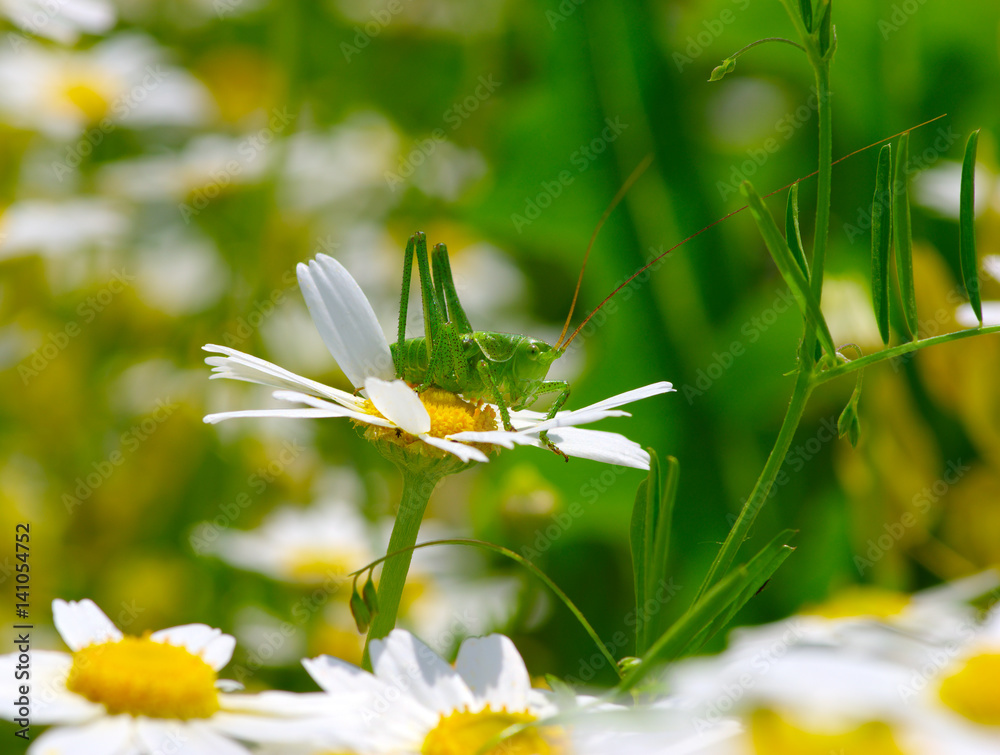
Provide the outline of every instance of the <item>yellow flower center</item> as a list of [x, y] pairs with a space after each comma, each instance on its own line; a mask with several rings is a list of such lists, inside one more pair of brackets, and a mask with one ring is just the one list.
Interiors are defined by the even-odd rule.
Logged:
[[853, 586], [842, 590], [824, 602], [802, 611], [804, 615], [812, 615], [830, 619], [870, 617], [880, 619], [887, 619], [899, 614], [909, 606], [911, 599], [907, 594], [870, 586]]
[[972, 657], [964, 661], [959, 669], [944, 678], [939, 689], [939, 695], [944, 704], [958, 713], [976, 723], [989, 726], [1000, 726], [1000, 653], [984, 653]]
[[[343, 578], [350, 572], [353, 562], [348, 559], [346, 554], [341, 551], [333, 552], [329, 549], [317, 548], [299, 548], [287, 564], [288, 572], [290, 577], [298, 581], [309, 582], [326, 581], [332, 577]], [[356, 563], [361, 564], [367, 559], [360, 556]]]
[[[537, 718], [528, 712], [508, 712], [504, 709], [495, 712], [488, 706], [480, 712], [458, 711], [442, 716], [437, 726], [427, 734], [421, 749], [422, 755], [468, 755], [481, 752], [481, 748], [492, 741], [512, 725], [533, 723]], [[483, 751], [483, 755], [564, 755], [567, 751], [560, 730], [556, 727], [528, 727], [498, 742], [487, 751]]]
[[789, 723], [776, 712], [761, 709], [753, 714], [750, 722], [749, 733], [754, 753], [761, 755], [829, 755], [834, 752], [840, 755], [905, 755], [896, 743], [889, 726], [880, 722], [869, 722], [851, 730], [835, 733], [818, 733], [801, 729]]
[[110, 715], [127, 714], [159, 718], [179, 719], [208, 718], [219, 710], [218, 694], [215, 687], [216, 673], [202, 658], [181, 647], [154, 641], [147, 636], [125, 637], [118, 641], [90, 645], [75, 652], [66, 685], [68, 689], [93, 702], [103, 704]]
[[[473, 403], [466, 401], [459, 395], [433, 386], [418, 394], [431, 419], [429, 435], [440, 438], [464, 431], [489, 431], [497, 429], [496, 413], [493, 407], [481, 402]], [[364, 435], [370, 441], [386, 440], [404, 446], [419, 443], [418, 449], [422, 454], [438, 457], [448, 456], [447, 452], [437, 449], [419, 441], [412, 436], [396, 428], [387, 428], [368, 425]], [[362, 412], [385, 418], [367, 399], [362, 408]], [[485, 452], [491, 451], [494, 447], [488, 444], [473, 444], [474, 446]]]

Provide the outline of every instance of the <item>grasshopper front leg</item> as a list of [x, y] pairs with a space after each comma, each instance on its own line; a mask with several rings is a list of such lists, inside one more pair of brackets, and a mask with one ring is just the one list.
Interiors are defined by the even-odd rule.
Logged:
[[500, 390], [492, 370], [491, 363], [485, 359], [481, 359], [476, 362], [476, 368], [481, 378], [484, 385], [491, 390], [497, 405], [500, 411], [502, 422], [505, 430], [512, 431], [513, 429], [510, 419], [509, 409]]
[[[570, 385], [565, 381], [544, 381], [541, 385], [537, 394], [538, 395], [555, 391], [561, 391], [546, 414], [545, 420], [552, 419], [565, 404], [569, 398], [570, 392]], [[565, 461], [569, 462], [569, 457], [550, 440], [547, 431], [544, 431], [539, 434], [539, 438], [549, 449], [563, 457]]]

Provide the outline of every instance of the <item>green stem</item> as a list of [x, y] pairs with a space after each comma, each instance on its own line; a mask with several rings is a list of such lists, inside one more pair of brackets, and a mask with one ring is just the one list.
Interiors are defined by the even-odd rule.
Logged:
[[371, 670], [369, 647], [371, 640], [386, 637], [395, 626], [399, 606], [419, 528], [430, 496], [440, 477], [418, 472], [410, 472], [403, 467], [403, 492], [387, 550], [387, 554], [397, 554], [386, 559], [382, 569], [377, 593], [378, 601], [378, 611], [373, 618], [364, 649], [362, 664], [365, 669]]
[[[471, 545], [509, 558], [527, 569], [548, 587], [563, 603], [579, 622], [613, 669], [621, 676], [622, 673], [615, 658], [580, 610], [563, 590], [544, 572], [531, 561], [505, 547], [483, 541], [467, 538], [449, 538], [423, 542], [409, 547], [407, 551], [413, 551], [421, 548], [440, 545]], [[375, 560], [346, 576], [353, 577], [362, 573], [397, 554], [391, 547], [386, 556]]]
[[830, 102], [829, 75], [829, 61], [820, 59], [811, 54], [810, 58], [814, 65], [818, 98], [819, 136], [818, 176], [816, 220], [811, 273], [812, 293], [817, 303], [821, 303], [822, 286], [829, 227], [831, 202], [832, 164], [832, 118]]
[[976, 336], [996, 333], [1000, 333], [1000, 325], [953, 332], [917, 341], [912, 341], [887, 349], [844, 363], [814, 376], [813, 381], [813, 387], [855, 371], [863, 369], [877, 363], [928, 347]]
[[802, 368], [797, 377], [788, 409], [772, 450], [750, 495], [714, 560], [695, 598], [695, 602], [727, 572], [763, 505], [770, 496], [775, 479], [782, 465], [801, 419], [812, 388], [811, 373]]

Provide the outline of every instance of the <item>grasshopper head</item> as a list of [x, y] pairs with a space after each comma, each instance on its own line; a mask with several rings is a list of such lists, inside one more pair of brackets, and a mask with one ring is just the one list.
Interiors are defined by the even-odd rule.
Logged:
[[515, 352], [513, 370], [518, 381], [540, 381], [544, 379], [551, 365], [562, 353], [543, 341], [526, 337], [518, 345]]

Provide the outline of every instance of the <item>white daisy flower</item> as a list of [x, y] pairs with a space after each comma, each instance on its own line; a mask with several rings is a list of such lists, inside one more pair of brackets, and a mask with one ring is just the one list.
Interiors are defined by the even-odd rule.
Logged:
[[[238, 742], [294, 741], [310, 737], [306, 716], [314, 716], [322, 696], [274, 692], [255, 694], [230, 694], [239, 684], [218, 680], [216, 672], [229, 662], [236, 642], [232, 637], [201, 623], [174, 627], [139, 637], [125, 636], [91, 600], [65, 602], [57, 599], [53, 603], [53, 622], [72, 653], [37, 650], [31, 651], [30, 723], [53, 726], [33, 742], [28, 752], [32, 755], [80, 754], [137, 755], [170, 752], [194, 755], [248, 755], [249, 750]], [[17, 653], [0, 657], [2, 699], [0, 714], [9, 721], [26, 715], [19, 707], [14, 670], [19, 662]]]
[[[131, 128], [158, 125], [201, 125], [215, 108], [206, 89], [185, 70], [165, 64], [164, 52], [148, 37], [123, 33], [84, 51], [54, 50], [30, 42], [0, 53], [0, 113], [10, 125], [37, 130], [55, 139], [72, 139], [89, 126], [102, 130], [121, 124]], [[71, 149], [62, 167], [69, 170], [94, 148], [88, 141], [85, 148]]]
[[106, 0], [61, 0], [54, 2], [43, 0], [0, 0], [0, 14], [5, 16], [23, 31], [67, 45], [75, 44], [82, 34], [103, 34], [116, 24], [115, 8]]
[[488, 753], [554, 754], [563, 752], [566, 734], [560, 727], [546, 725], [540, 721], [559, 712], [553, 696], [531, 688], [528, 672], [512, 641], [500, 634], [463, 641], [453, 668], [412, 635], [403, 630], [393, 630], [386, 639], [371, 642], [372, 674], [327, 655], [302, 661], [307, 671], [330, 696], [331, 715], [325, 744], [352, 753], [407, 755], [442, 755], [474, 753], [510, 727], [518, 725], [527, 726]]
[[93, 249], [104, 250], [112, 249], [120, 244], [129, 228], [129, 218], [120, 204], [98, 197], [79, 197], [62, 201], [44, 200], [23, 200], [10, 205], [0, 216], [0, 259], [37, 253], [54, 258], [69, 256]]
[[539, 434], [547, 431], [548, 437], [564, 454], [643, 469], [649, 466], [648, 454], [636, 443], [618, 434], [575, 427], [609, 417], [630, 416], [617, 408], [636, 400], [674, 390], [669, 382], [659, 382], [612, 397], [580, 410], [558, 412], [551, 420], [532, 410], [511, 411], [512, 431], [496, 429], [497, 407], [480, 402], [473, 404], [448, 391], [432, 388], [418, 394], [402, 380], [397, 380], [390, 347], [364, 294], [342, 264], [322, 253], [307, 265], [298, 264], [298, 277], [309, 311], [326, 345], [349, 381], [365, 395], [356, 395], [304, 378], [266, 361], [226, 347], [210, 344], [204, 350], [222, 355], [205, 359], [214, 368], [212, 377], [233, 379], [279, 387], [273, 396], [280, 400], [303, 404], [307, 408], [247, 410], [206, 415], [208, 424], [238, 417], [344, 417], [368, 426], [366, 438], [398, 444], [410, 451], [433, 454], [432, 448], [456, 456], [462, 461], [487, 461], [492, 446], [512, 448], [516, 445], [546, 446]]

